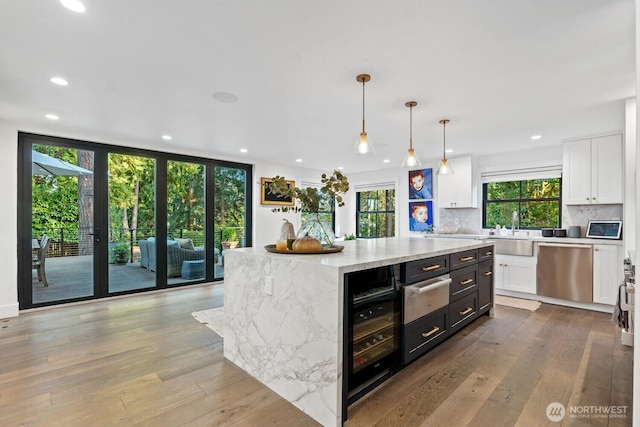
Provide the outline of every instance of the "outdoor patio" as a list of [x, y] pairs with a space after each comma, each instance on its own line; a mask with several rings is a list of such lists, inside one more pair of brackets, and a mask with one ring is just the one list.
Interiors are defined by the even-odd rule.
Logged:
[[[32, 271], [33, 297], [34, 304], [91, 296], [93, 292], [93, 258], [90, 254], [85, 256], [72, 256], [47, 258], [45, 266], [48, 287], [44, 287], [38, 280], [36, 269]], [[138, 289], [151, 288], [155, 287], [156, 273], [140, 266], [139, 261], [122, 265], [109, 264], [109, 292], [119, 292]], [[222, 278], [224, 269], [220, 258], [214, 267], [216, 278]], [[168, 284], [173, 285], [192, 282], [197, 280], [186, 280], [179, 277], [168, 279]]]

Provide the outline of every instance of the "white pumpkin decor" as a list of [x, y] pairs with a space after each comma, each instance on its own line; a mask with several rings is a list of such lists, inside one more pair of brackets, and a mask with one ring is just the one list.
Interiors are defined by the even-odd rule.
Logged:
[[282, 241], [287, 241], [292, 239], [296, 239], [296, 235], [294, 229], [293, 224], [286, 219], [283, 219], [283, 223], [281, 227], [281, 231], [279, 240]]

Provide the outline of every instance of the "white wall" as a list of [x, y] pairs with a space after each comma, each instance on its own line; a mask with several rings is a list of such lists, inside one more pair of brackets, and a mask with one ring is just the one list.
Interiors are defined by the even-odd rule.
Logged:
[[[352, 174], [345, 172], [349, 180], [350, 188], [351, 189], [346, 199], [344, 208], [339, 208], [336, 214], [336, 224], [340, 223], [340, 232], [343, 234], [356, 234], [356, 192], [352, 190], [358, 185], [365, 185], [384, 182], [394, 182], [396, 191], [396, 216], [395, 235], [404, 237], [413, 235], [420, 236], [422, 232], [409, 231], [409, 195], [408, 191], [409, 187], [408, 175], [409, 169], [402, 168], [398, 166], [385, 168], [379, 170]], [[436, 205], [435, 190], [437, 187], [437, 179], [435, 172], [438, 166], [437, 162], [433, 161], [424, 163], [421, 169], [433, 168], [433, 189], [434, 193], [433, 206], [434, 224], [437, 224], [437, 216], [438, 210]]]
[[624, 209], [624, 224], [623, 228], [625, 247], [625, 253], [630, 250], [634, 251], [636, 248], [636, 197], [637, 187], [635, 182], [637, 162], [636, 161], [636, 117], [637, 113], [636, 108], [636, 99], [632, 98], [625, 101], [625, 128], [624, 141], [625, 177], [624, 198], [625, 202]]
[[289, 180], [294, 180], [296, 186], [300, 186], [302, 181], [316, 183], [320, 184], [321, 177], [322, 173], [330, 173], [333, 171], [320, 171], [316, 170], [261, 163], [254, 166], [254, 183], [253, 190], [254, 194], [253, 203], [254, 218], [253, 227], [253, 247], [260, 247], [269, 244], [275, 244], [279, 236], [284, 218], [292, 223], [296, 231], [301, 227], [300, 214], [272, 212], [273, 206], [264, 206], [260, 205], [260, 196], [261, 192], [260, 181], [261, 177], [271, 178], [277, 175], [282, 176]]
[[0, 210], [0, 231], [3, 237], [3, 243], [0, 247], [0, 270], [2, 274], [0, 281], [0, 318], [17, 316], [18, 312], [17, 285], [17, 177], [17, 131], [16, 126], [4, 121], [0, 120], [0, 170], [2, 170], [3, 182], [0, 188], [0, 198], [5, 208]]

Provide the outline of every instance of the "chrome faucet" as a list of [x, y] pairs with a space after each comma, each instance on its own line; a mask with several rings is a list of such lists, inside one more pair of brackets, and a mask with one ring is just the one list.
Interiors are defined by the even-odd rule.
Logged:
[[516, 222], [518, 221], [518, 213], [517, 211], [513, 211], [512, 216], [512, 223], [511, 232], [512, 236], [516, 236], [515, 235]]

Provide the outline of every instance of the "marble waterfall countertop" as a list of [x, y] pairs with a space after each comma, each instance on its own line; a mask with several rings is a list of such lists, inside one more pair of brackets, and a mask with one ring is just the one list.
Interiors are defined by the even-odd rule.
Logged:
[[232, 252], [239, 251], [244, 254], [255, 254], [274, 259], [281, 259], [285, 256], [290, 262], [301, 263], [307, 263], [338, 268], [342, 273], [415, 260], [438, 255], [482, 247], [491, 244], [485, 241], [475, 241], [468, 239], [457, 239], [453, 238], [440, 239], [436, 238], [424, 239], [417, 239], [409, 237], [395, 237], [392, 238], [362, 239], [336, 242], [336, 245], [344, 246], [344, 251], [336, 253], [315, 255], [299, 254], [289, 254], [269, 253], [262, 247], [236, 249]]
[[419, 239], [407, 238], [368, 239], [340, 242], [346, 248], [340, 253], [313, 255], [271, 253], [260, 247], [229, 250], [225, 255], [224, 305], [225, 309], [224, 342], [224, 356], [287, 400], [325, 426], [341, 426], [343, 421], [342, 404], [344, 273], [404, 262], [491, 245], [487, 241], [455, 239]]

